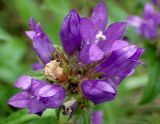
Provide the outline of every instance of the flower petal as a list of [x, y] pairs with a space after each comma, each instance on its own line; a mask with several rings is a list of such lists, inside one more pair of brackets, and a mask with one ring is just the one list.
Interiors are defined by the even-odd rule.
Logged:
[[32, 70], [36, 70], [34, 71], [39, 70], [40, 70], [44, 68], [44, 65], [40, 63], [36, 63], [32, 64]]
[[109, 51], [111, 51], [109, 52], [113, 51], [124, 48], [125, 47], [129, 46], [129, 43], [126, 41], [121, 40], [118, 40], [114, 41]]
[[22, 76], [16, 81], [15, 86], [15, 87], [20, 88], [24, 90], [28, 89], [31, 85], [31, 83], [32, 77], [24, 75]]
[[102, 124], [103, 122], [103, 112], [101, 111], [94, 111], [92, 114], [92, 119], [91, 117], [92, 123], [93, 124]]
[[94, 104], [98, 104], [112, 100], [116, 95], [116, 91], [111, 85], [104, 81], [98, 80], [84, 80], [82, 83], [81, 87], [84, 95], [87, 99], [91, 100]]
[[106, 41], [100, 41], [99, 43], [99, 47], [104, 51], [108, 52], [108, 51], [110, 47], [113, 43], [114, 41], [119, 40], [121, 39], [125, 31], [126, 26], [126, 22], [117, 22], [115, 23], [114, 23], [110, 25], [109, 26], [105, 32], [106, 37]]
[[104, 52], [95, 44], [91, 45], [91, 47], [89, 49], [89, 60], [93, 61], [97, 61], [103, 58], [104, 54]]
[[52, 57], [52, 54], [55, 50], [52, 45], [52, 44], [46, 35], [42, 34], [37, 34], [33, 39], [33, 48], [44, 64], [49, 63], [47, 62], [51, 61]]
[[65, 51], [69, 56], [73, 54], [74, 52], [80, 48], [81, 42], [82, 41], [79, 29], [80, 25], [80, 18], [76, 11], [75, 10], [71, 10], [69, 14], [65, 17], [61, 27], [60, 35], [61, 37], [63, 47]]
[[52, 44], [52, 43], [49, 38], [44, 32], [39, 22], [37, 25], [33, 18], [30, 18], [29, 24], [30, 22], [31, 31], [27, 31], [26, 34], [33, 42], [33, 48], [40, 58], [44, 64], [48, 63], [52, 58], [52, 54], [55, 50]]
[[139, 48], [133, 45], [128, 46], [120, 50], [114, 51], [113, 51], [111, 55], [97, 66], [96, 69], [99, 72], [103, 72], [105, 77], [106, 77], [106, 81], [113, 86], [115, 85], [115, 87], [126, 77], [132, 72], [137, 65], [142, 64], [138, 61], [137, 61], [142, 54], [143, 53], [143, 49], [141, 48]]
[[97, 5], [93, 11], [91, 18], [91, 20], [95, 26], [97, 31], [104, 31], [106, 27], [108, 19], [108, 14], [106, 6], [103, 0], [102, 2], [101, 2], [98, 4]]
[[83, 41], [87, 44], [88, 44], [92, 43], [95, 39], [95, 30], [94, 25], [91, 21], [90, 19], [85, 18], [81, 18], [80, 21], [80, 32], [82, 36]]
[[97, 61], [103, 58], [104, 53], [103, 52], [96, 44], [88, 45], [90, 44], [84, 44], [84, 45], [81, 50], [80, 53], [79, 57], [79, 61], [83, 64], [89, 64], [93, 62]]
[[127, 19], [127, 24], [137, 28], [139, 28], [142, 24], [144, 20], [141, 18], [137, 16], [128, 16]]
[[42, 113], [46, 108], [46, 107], [43, 102], [42, 102], [36, 99], [38, 98], [34, 97], [30, 99], [28, 107], [30, 115], [31, 114], [36, 114], [41, 115]]
[[63, 88], [61, 88], [57, 91], [58, 92], [50, 97], [41, 98], [44, 99], [46, 98], [45, 106], [47, 106], [49, 108], [57, 108], [61, 106], [65, 98], [65, 92]]
[[15, 107], [20, 108], [24, 108], [28, 107], [29, 98], [28, 97], [28, 92], [20, 92], [22, 93], [18, 93], [9, 99], [8, 104]]

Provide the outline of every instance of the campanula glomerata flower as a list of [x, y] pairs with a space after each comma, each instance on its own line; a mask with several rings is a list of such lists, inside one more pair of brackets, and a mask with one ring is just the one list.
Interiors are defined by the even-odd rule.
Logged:
[[158, 30], [160, 23], [160, 12], [156, 12], [151, 4], [148, 3], [146, 4], [145, 5], [143, 17], [135, 16], [129, 16], [127, 19], [128, 24], [136, 28], [138, 34], [142, 35], [143, 36], [148, 39], [156, 39], [158, 36]]
[[64, 20], [62, 24], [60, 33], [63, 49], [53, 46], [49, 38], [44, 32], [41, 27], [39, 23], [37, 25], [33, 18], [30, 19], [30, 24], [31, 30], [26, 32], [27, 36], [32, 40], [34, 50], [37, 54], [42, 62], [43, 63], [36, 63], [32, 66], [34, 70], [38, 70], [42, 72], [42, 80], [40, 80], [30, 76], [24, 75], [17, 80], [15, 86], [23, 90], [22, 92], [15, 95], [9, 100], [9, 104], [15, 107], [22, 108], [28, 108], [30, 113], [38, 114], [42, 114], [43, 111], [48, 108], [57, 108], [61, 109], [63, 114], [68, 115], [71, 117], [74, 112], [77, 109], [83, 110], [89, 108], [91, 103], [100, 104], [114, 99], [117, 93], [117, 88], [121, 81], [130, 75], [134, 72], [135, 67], [142, 63], [138, 61], [143, 52], [143, 49], [137, 46], [129, 44], [128, 42], [121, 39], [125, 31], [126, 22], [117, 22], [110, 25], [106, 28], [108, 17], [107, 9], [104, 0], [97, 5], [93, 11], [91, 18], [81, 18], [75, 10], [71, 10]]

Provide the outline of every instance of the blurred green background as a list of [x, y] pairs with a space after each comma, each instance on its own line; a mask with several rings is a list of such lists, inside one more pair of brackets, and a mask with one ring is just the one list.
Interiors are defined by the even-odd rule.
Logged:
[[[54, 110], [47, 110], [41, 118], [35, 115], [28, 115], [26, 110], [18, 110], [9, 106], [8, 106], [7, 102], [10, 97], [18, 91], [14, 86], [14, 83], [19, 76], [31, 70], [31, 66], [37, 59], [36, 54], [32, 50], [32, 44], [30, 40], [25, 36], [25, 31], [29, 29], [28, 22], [30, 16], [34, 17], [36, 21], [40, 21], [44, 30], [49, 36], [55, 45], [61, 45], [59, 33], [60, 27], [64, 17], [69, 11], [72, 8], [76, 9], [80, 14], [82, 16], [89, 16], [93, 8], [100, 0], [0, 0], [0, 124], [68, 124], [70, 123], [64, 123], [65, 120], [63, 118], [59, 123], [55, 117]], [[132, 28], [128, 28], [126, 34], [130, 41], [131, 42], [137, 44], [142, 47], [146, 47], [145, 53], [142, 58], [142, 60], [145, 64], [137, 68], [134, 75], [124, 80], [119, 89], [118, 97], [114, 101], [103, 104], [96, 107], [97, 110], [104, 110], [104, 124], [160, 124], [160, 98], [158, 97], [160, 90], [160, 59], [156, 56], [156, 52], [154, 46], [146, 43], [147, 41], [139, 37]], [[143, 8], [145, 3], [150, 1], [148, 0], [106, 0], [106, 4], [108, 8], [109, 16], [109, 23], [117, 21], [124, 21], [128, 15], [134, 14], [141, 15], [143, 14]]]

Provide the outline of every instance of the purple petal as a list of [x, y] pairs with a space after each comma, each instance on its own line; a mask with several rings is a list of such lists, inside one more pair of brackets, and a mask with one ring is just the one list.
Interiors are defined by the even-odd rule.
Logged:
[[33, 48], [44, 64], [49, 63], [47, 62], [51, 61], [52, 57], [52, 54], [55, 50], [52, 45], [52, 44], [46, 35], [41, 34], [37, 34], [33, 39]]
[[18, 93], [9, 99], [8, 104], [15, 107], [20, 108], [24, 108], [28, 107], [29, 98], [28, 97], [28, 93], [26, 92], [20, 92], [22, 93]]
[[34, 71], [38, 70], [42, 70], [44, 67], [44, 65], [40, 63], [36, 63], [32, 64], [32, 70], [36, 70]]
[[16, 81], [15, 86], [15, 87], [20, 88], [24, 90], [28, 89], [31, 85], [31, 83], [32, 77], [24, 75], [22, 76]]
[[102, 2], [101, 2], [98, 4], [97, 5], [93, 11], [91, 18], [91, 20], [95, 26], [97, 31], [104, 31], [106, 27], [108, 19], [108, 14], [106, 6], [103, 0]]
[[87, 44], [88, 44], [92, 43], [95, 39], [95, 31], [94, 24], [91, 22], [92, 21], [86, 18], [81, 18], [80, 23], [80, 32], [82, 36], [83, 41]]
[[103, 52], [96, 44], [88, 45], [90, 44], [84, 44], [84, 45], [81, 50], [80, 53], [79, 57], [79, 61], [83, 64], [89, 64], [93, 62], [97, 61], [103, 58], [104, 53]]
[[141, 48], [139, 48], [133, 45], [131, 45], [129, 46], [124, 48], [116, 51], [113, 51], [111, 55], [97, 66], [96, 69], [99, 72], [103, 72], [106, 78], [106, 81], [113, 86], [116, 85], [116, 86], [126, 77], [130, 74], [137, 65], [141, 64], [141, 63], [137, 61], [142, 54], [143, 53], [143, 49]]
[[57, 91], [58, 92], [50, 97], [41, 98], [46, 100], [45, 101], [44, 103], [46, 107], [47, 106], [49, 108], [57, 108], [61, 106], [65, 98], [65, 92], [63, 88], [61, 88]]
[[35, 30], [34, 31], [36, 30], [36, 23], [34, 19], [32, 18], [34, 17], [30, 17], [29, 23], [31, 30]]
[[93, 124], [102, 124], [103, 122], [103, 112], [101, 111], [96, 111], [92, 113], [92, 119], [91, 117], [92, 123]]
[[118, 40], [114, 41], [109, 51], [113, 51], [124, 48], [125, 47], [129, 46], [129, 43], [125, 41], [121, 40]]
[[89, 49], [89, 59], [92, 61], [97, 61], [103, 58], [104, 54], [104, 52], [95, 44], [91, 45], [91, 47]]
[[94, 104], [98, 104], [112, 100], [116, 95], [116, 91], [115, 90], [111, 85], [104, 81], [98, 80], [84, 80], [82, 83], [81, 87], [84, 95], [88, 100], [91, 100]]
[[153, 7], [152, 4], [148, 3], [145, 4], [144, 13], [144, 18], [147, 19], [151, 18], [151, 15], [152, 17], [155, 12]]
[[60, 35], [61, 37], [63, 47], [65, 51], [69, 56], [73, 54], [75, 51], [79, 49], [81, 44], [81, 39], [82, 41], [79, 29], [80, 25], [80, 18], [76, 11], [75, 10], [71, 10], [69, 14], [65, 17], [61, 27]]
[[48, 84], [42, 87], [41, 88], [39, 91], [39, 96], [44, 97], [50, 97], [56, 95], [58, 92], [63, 90], [64, 89], [60, 86], [58, 85], [54, 85]]
[[113, 43], [114, 41], [119, 40], [121, 39], [125, 31], [126, 25], [126, 23], [124, 22], [118, 22], [114, 23], [110, 25], [109, 26], [105, 32], [106, 37], [106, 41], [100, 41], [99, 43], [99, 47], [104, 51], [108, 52], [108, 51], [110, 47]]
[[33, 39], [36, 34], [36, 32], [34, 31], [26, 31], [26, 34], [32, 41]]
[[118, 63], [119, 64], [120, 64], [124, 62], [128, 59], [135, 54], [138, 48], [134, 45], [131, 45], [129, 46], [119, 50], [113, 51], [111, 55], [110, 54], [109, 58], [106, 59], [99, 64], [96, 68], [97, 71], [103, 72], [109, 69], [111, 70], [113, 66], [116, 66], [114, 65]]
[[47, 107], [43, 104], [44, 103], [38, 100], [36, 99], [38, 98], [34, 97], [30, 99], [28, 107], [30, 115], [31, 114], [38, 114], [43, 112], [46, 108]]
[[55, 50], [52, 44], [52, 43], [49, 38], [44, 32], [39, 22], [36, 26], [36, 23], [32, 17], [29, 22], [31, 30], [32, 31], [27, 31], [26, 33], [29, 38], [33, 41], [33, 48], [40, 58], [44, 64], [48, 63], [52, 58], [52, 54]]
[[137, 28], [139, 28], [142, 24], [144, 20], [141, 18], [137, 16], [130, 16], [128, 17], [127, 18], [127, 24]]
[[156, 23], [155, 24], [154, 20], [148, 20], [147, 23], [141, 26], [138, 31], [141, 35], [145, 36], [146, 38], [153, 39], [157, 38], [158, 34], [158, 27]]

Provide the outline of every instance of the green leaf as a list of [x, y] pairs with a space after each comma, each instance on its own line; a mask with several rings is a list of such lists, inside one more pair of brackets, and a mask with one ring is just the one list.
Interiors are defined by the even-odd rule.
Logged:
[[[157, 60], [160, 60], [160, 57], [157, 56], [156, 51], [156, 47], [148, 43], [147, 45], [146, 43], [146, 49], [145, 53], [146, 55], [146, 59], [148, 63], [148, 64], [149, 80], [145, 89], [140, 103], [143, 104], [151, 102], [160, 92], [160, 62]], [[147, 40], [146, 42], [148, 42]]]

